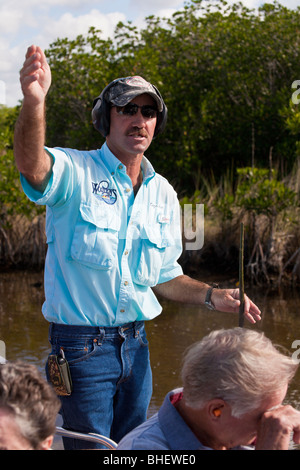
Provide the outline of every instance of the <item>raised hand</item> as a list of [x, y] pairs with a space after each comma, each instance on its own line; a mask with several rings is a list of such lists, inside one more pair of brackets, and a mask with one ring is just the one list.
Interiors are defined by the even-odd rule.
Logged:
[[45, 99], [51, 83], [51, 72], [44, 53], [40, 47], [33, 45], [28, 48], [23, 66], [20, 72], [20, 80], [24, 98], [20, 114], [15, 126], [14, 143], [14, 152], [16, 164], [19, 170], [31, 185], [38, 191], [43, 192], [51, 176], [53, 160], [44, 148], [45, 142], [45, 130], [46, 126], [45, 117]]
[[23, 93], [25, 100], [32, 105], [38, 105], [45, 102], [44, 101], [51, 84], [51, 71], [44, 53], [40, 47], [33, 45], [28, 48], [23, 66], [20, 72], [20, 80]]

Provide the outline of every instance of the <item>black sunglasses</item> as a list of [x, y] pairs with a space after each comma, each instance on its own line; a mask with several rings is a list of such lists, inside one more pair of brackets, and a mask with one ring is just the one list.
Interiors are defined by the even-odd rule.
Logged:
[[150, 105], [146, 105], [140, 106], [136, 104], [132, 104], [130, 103], [123, 107], [115, 106], [116, 108], [117, 113], [122, 115], [129, 116], [133, 116], [137, 114], [138, 113], [138, 109], [141, 109], [141, 112], [144, 118], [153, 118], [157, 117], [157, 109], [154, 107]]

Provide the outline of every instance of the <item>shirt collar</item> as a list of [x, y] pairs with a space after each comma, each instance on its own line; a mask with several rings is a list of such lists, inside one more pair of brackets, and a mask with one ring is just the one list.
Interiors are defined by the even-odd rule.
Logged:
[[[171, 401], [171, 397], [175, 394], [182, 392], [184, 388], [180, 388], [169, 392], [158, 412], [158, 418], [160, 426], [169, 445], [171, 450], [214, 450], [210, 447], [204, 446], [198, 439], [172, 404]], [[253, 450], [254, 446], [249, 445], [244, 446], [243, 445], [232, 448], [232, 450]]]
[[182, 389], [177, 389], [172, 391], [166, 396], [162, 406], [161, 407], [158, 412], [158, 417], [161, 428], [170, 446], [170, 450], [186, 450], [209, 449], [202, 445], [195, 435], [172, 404], [170, 399], [173, 394], [182, 391]]
[[143, 177], [144, 181], [153, 177], [154, 175], [155, 177], [155, 171], [152, 165], [148, 159], [147, 159], [144, 155], [141, 163], [141, 167], [143, 172]]
[[[121, 164], [125, 169], [125, 166], [121, 162], [110, 150], [106, 142], [105, 142], [101, 149], [101, 155], [106, 167], [110, 172], [111, 174], [115, 174], [120, 166]], [[144, 181], [151, 178], [155, 175], [155, 171], [152, 165], [148, 159], [144, 155], [141, 164], [141, 168], [143, 173], [143, 177]]]
[[106, 142], [105, 142], [101, 148], [101, 152], [102, 160], [103, 160], [106, 167], [110, 172], [111, 174], [115, 174], [118, 168], [121, 164], [121, 163], [110, 150]]

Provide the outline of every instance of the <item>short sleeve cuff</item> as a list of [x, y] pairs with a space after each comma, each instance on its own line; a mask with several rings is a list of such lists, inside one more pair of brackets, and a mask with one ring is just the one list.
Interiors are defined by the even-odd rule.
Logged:
[[165, 271], [166, 272], [161, 272], [159, 279], [158, 284], [161, 284], [169, 281], [179, 276], [183, 275], [183, 271], [180, 265], [179, 264], [171, 270]]
[[29, 199], [39, 205], [43, 205], [49, 203], [53, 194], [59, 175], [61, 175], [64, 167], [64, 162], [65, 158], [61, 158], [66, 155], [62, 150], [56, 149], [50, 149], [45, 146], [45, 150], [52, 156], [53, 160], [52, 174], [45, 190], [41, 192], [33, 188], [24, 176], [21, 173], [20, 178], [21, 184], [24, 192]]

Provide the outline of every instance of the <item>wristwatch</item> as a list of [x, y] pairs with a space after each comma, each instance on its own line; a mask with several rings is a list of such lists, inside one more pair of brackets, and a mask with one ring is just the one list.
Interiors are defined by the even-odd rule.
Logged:
[[215, 310], [216, 309], [214, 305], [211, 300], [212, 293], [213, 289], [220, 287], [216, 284], [213, 284], [208, 290], [206, 294], [205, 302], [205, 306], [209, 309], [211, 310]]

